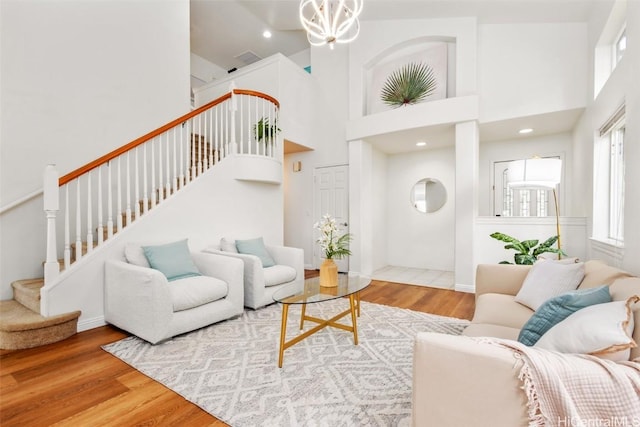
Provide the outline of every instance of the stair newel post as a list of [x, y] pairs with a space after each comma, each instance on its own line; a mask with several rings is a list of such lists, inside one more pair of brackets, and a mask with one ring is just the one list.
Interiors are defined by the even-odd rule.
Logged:
[[58, 174], [54, 165], [48, 165], [45, 169], [43, 178], [44, 196], [44, 210], [46, 214], [47, 222], [47, 235], [46, 258], [44, 269], [44, 274], [45, 286], [50, 283], [58, 277], [60, 271], [57, 259], [56, 224], [56, 213], [59, 209], [59, 195]]
[[236, 129], [235, 122], [237, 109], [237, 99], [238, 95], [234, 93], [236, 88], [234, 82], [231, 82], [230, 87], [231, 96], [230, 111], [230, 150], [231, 154], [237, 154], [238, 150], [236, 138]]

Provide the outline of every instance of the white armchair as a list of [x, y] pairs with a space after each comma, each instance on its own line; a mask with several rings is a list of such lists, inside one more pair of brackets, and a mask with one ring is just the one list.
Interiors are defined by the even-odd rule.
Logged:
[[192, 258], [202, 276], [185, 278], [169, 282], [163, 273], [154, 269], [129, 263], [121, 260], [108, 260], [105, 265], [105, 320], [110, 323], [139, 337], [153, 344], [169, 339], [177, 335], [187, 332], [239, 315], [243, 312], [243, 263], [239, 260], [213, 254], [201, 253], [192, 253]]
[[271, 245], [264, 245], [276, 264], [275, 266], [263, 268], [262, 262], [258, 256], [227, 251], [223, 251], [219, 245], [214, 245], [207, 248], [205, 252], [212, 253], [242, 260], [244, 264], [244, 306], [255, 309], [265, 306], [274, 302], [273, 297], [274, 293], [284, 287], [297, 284], [298, 286], [292, 286], [292, 295], [297, 289], [301, 289], [304, 285], [304, 253], [302, 249], [290, 247]]

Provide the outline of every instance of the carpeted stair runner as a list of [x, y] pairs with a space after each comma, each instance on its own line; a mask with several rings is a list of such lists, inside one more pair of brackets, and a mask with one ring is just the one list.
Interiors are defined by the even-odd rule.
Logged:
[[44, 317], [39, 314], [40, 304], [40, 290], [44, 283], [43, 279], [29, 279], [16, 281], [12, 285], [14, 292], [14, 300], [0, 301], [0, 349], [13, 350], [31, 348], [60, 341], [71, 336], [77, 332], [77, 323], [81, 312], [77, 311], [49, 317]]

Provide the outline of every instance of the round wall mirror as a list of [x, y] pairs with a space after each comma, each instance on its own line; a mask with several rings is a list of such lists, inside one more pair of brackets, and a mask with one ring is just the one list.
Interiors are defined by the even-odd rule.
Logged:
[[430, 213], [438, 211], [446, 202], [447, 196], [445, 187], [439, 180], [431, 178], [424, 178], [419, 181], [412, 187], [410, 199], [412, 204], [419, 212], [426, 213]]

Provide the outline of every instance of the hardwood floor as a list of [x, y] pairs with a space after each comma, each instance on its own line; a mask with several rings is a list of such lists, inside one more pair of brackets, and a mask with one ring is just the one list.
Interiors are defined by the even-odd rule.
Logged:
[[[125, 338], [127, 334], [109, 325], [80, 333], [64, 341], [33, 349], [14, 351], [1, 351], [0, 356], [0, 423], [3, 427], [14, 426], [127, 426], [150, 425], [208, 426], [227, 426], [175, 393], [145, 376], [118, 359], [102, 350], [100, 346]], [[361, 300], [447, 316], [470, 319], [474, 309], [474, 295], [445, 290], [378, 281], [374, 281], [361, 295]], [[311, 276], [316, 272], [306, 272]]]

